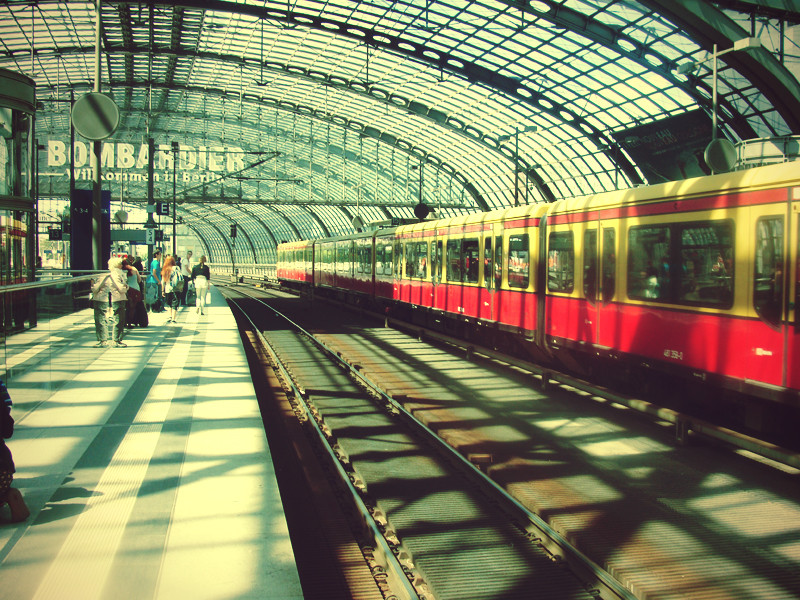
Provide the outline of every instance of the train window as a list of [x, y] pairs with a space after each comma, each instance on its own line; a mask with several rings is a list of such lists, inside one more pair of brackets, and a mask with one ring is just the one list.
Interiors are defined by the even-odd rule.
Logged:
[[733, 221], [727, 220], [674, 224], [652, 227], [632, 227], [629, 233], [628, 272], [628, 297], [664, 302], [721, 308], [731, 307], [733, 300], [734, 278]]
[[356, 247], [357, 257], [357, 273], [371, 273], [370, 256], [370, 248], [364, 242]]
[[479, 283], [479, 268], [480, 262], [479, 239], [464, 239], [462, 248], [464, 263], [464, 267], [463, 271], [465, 275], [464, 281], [468, 283]]
[[733, 221], [714, 221], [674, 225], [676, 229], [675, 241], [680, 240], [680, 246], [674, 255], [679, 257], [680, 261], [678, 265], [670, 265], [677, 276], [673, 282], [673, 295], [677, 297], [678, 303], [715, 307], [731, 307], [733, 300], [734, 278]]
[[428, 245], [427, 242], [414, 242], [405, 245], [406, 265], [406, 276], [410, 278], [427, 278]]
[[527, 288], [530, 280], [530, 261], [529, 238], [529, 234], [518, 234], [509, 236], [508, 265], [508, 283], [509, 287], [520, 288]]
[[386, 250], [385, 252], [385, 246], [376, 243], [375, 252], [375, 274], [383, 274]]
[[616, 253], [615, 230], [610, 228], [603, 228], [603, 235], [602, 266], [602, 302], [610, 302], [614, 297], [616, 282]]
[[574, 243], [573, 232], [555, 232], [550, 234], [548, 245], [548, 290], [563, 293], [571, 293], [574, 288]]
[[633, 299], [660, 300], [667, 301], [670, 285], [669, 253], [671, 240], [671, 232], [669, 225], [648, 227], [634, 227], [629, 230], [628, 253], [628, 269], [627, 292], [629, 297]]
[[587, 230], [584, 232], [583, 265], [583, 290], [584, 296], [589, 302], [594, 303], [597, 298], [597, 230]]
[[492, 244], [492, 238], [488, 236], [484, 240], [484, 284], [488, 289], [491, 285], [493, 274], [492, 263], [493, 259]]
[[753, 303], [757, 314], [763, 319], [772, 325], [779, 326], [781, 321], [784, 289], [784, 219], [780, 217], [760, 218], [756, 224], [756, 245], [755, 249]]
[[502, 276], [503, 254], [503, 238], [499, 236], [495, 238], [495, 252], [494, 269], [495, 289], [500, 289], [502, 285]]
[[384, 244], [384, 268], [383, 273], [386, 275], [391, 275], [393, 268], [393, 247], [389, 244]]
[[454, 240], [452, 239], [447, 241], [446, 253], [447, 267], [447, 278], [448, 282], [462, 282], [462, 240], [458, 239]]
[[393, 257], [394, 255], [393, 270], [393, 274], [396, 279], [400, 279], [402, 276], [402, 269], [403, 255], [402, 250], [403, 246], [400, 242], [396, 242], [394, 246]]
[[347, 241], [348, 242], [343, 242], [337, 245], [336, 263], [336, 272], [347, 275], [353, 275], [353, 242]]
[[443, 253], [443, 245], [441, 240], [436, 241], [435, 258], [435, 273], [434, 277], [436, 282], [440, 282], [442, 275]]

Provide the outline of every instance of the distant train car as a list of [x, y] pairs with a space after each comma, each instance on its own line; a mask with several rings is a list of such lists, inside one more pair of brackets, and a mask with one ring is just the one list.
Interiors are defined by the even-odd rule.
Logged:
[[313, 284], [313, 241], [296, 241], [278, 245], [277, 253], [277, 264], [276, 275], [279, 280], [296, 288]]
[[800, 170], [797, 162], [559, 201], [403, 226], [395, 229], [314, 242], [320, 257], [315, 263], [314, 284], [346, 298], [357, 296], [408, 314], [413, 318], [498, 347], [521, 349], [580, 371], [616, 371], [625, 375], [654, 371], [800, 407], [800, 318], [795, 307], [800, 300]]

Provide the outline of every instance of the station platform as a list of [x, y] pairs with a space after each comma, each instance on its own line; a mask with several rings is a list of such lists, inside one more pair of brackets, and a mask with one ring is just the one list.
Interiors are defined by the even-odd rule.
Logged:
[[[281, 500], [248, 365], [233, 315], [219, 292], [212, 286], [212, 302], [200, 316], [193, 307], [182, 307], [176, 324], [166, 324], [167, 312], [150, 314], [150, 327], [128, 330], [124, 348], [97, 348], [91, 309], [47, 322], [7, 340], [6, 367], [12, 374], [8, 382], [16, 425], [14, 436], [8, 440], [17, 468], [14, 485], [22, 491], [32, 516], [18, 524], [0, 520], [0, 600], [99, 598], [290, 599], [303, 597]], [[0, 518], [8, 516], [7, 507], [2, 507]]]

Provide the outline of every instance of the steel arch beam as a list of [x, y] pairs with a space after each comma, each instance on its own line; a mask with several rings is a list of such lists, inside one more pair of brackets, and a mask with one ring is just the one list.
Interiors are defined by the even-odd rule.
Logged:
[[[219, 230], [219, 228], [213, 223], [209, 223], [209, 225], [219, 232], [224, 246], [227, 246], [228, 250], [233, 262], [235, 262], [235, 258], [233, 250], [233, 244], [229, 242], [229, 237]], [[230, 220], [234, 222], [229, 215], [225, 214], [216, 208], [216, 205], [201, 205], [206, 209], [219, 215], [224, 220]], [[244, 228], [241, 229], [251, 249], [251, 253], [255, 258], [255, 248], [250, 237]], [[275, 238], [267, 228], [267, 233], [274, 243]], [[229, 205], [237, 208], [235, 205]]]
[[193, 225], [184, 221], [183, 225], [190, 229], [199, 240], [201, 244], [201, 246], [205, 248], [205, 252], [202, 254], [210, 254], [209, 250], [210, 246], [205, 238], [205, 236], [201, 233], [200, 229]]
[[[514, 79], [498, 74], [495, 70], [465, 61], [436, 47], [432, 47], [388, 33], [359, 26], [316, 14], [306, 14], [295, 11], [272, 8], [268, 10], [258, 6], [239, 4], [225, 0], [180, 0], [172, 5], [177, 6], [249, 15], [257, 18], [284, 21], [295, 26], [314, 29], [356, 40], [360, 43], [377, 48], [385, 49], [435, 67], [441, 71], [456, 73], [470, 81], [483, 84], [492, 89], [501, 89], [538, 112], [546, 112], [557, 120], [569, 123], [593, 140], [598, 147], [609, 151], [613, 149], [613, 142], [606, 135], [576, 113], [547, 99], [546, 94], [525, 85]], [[465, 124], [435, 109], [419, 106], [412, 100], [394, 96], [394, 105], [402, 100], [408, 110], [418, 110], [440, 124], [453, 126], [464, 134], [473, 137]], [[641, 183], [640, 178], [633, 164], [623, 155], [614, 153], [608, 155], [611, 162], [616, 162], [634, 183]], [[363, 91], [372, 94], [378, 89], [369, 82], [357, 82]], [[120, 3], [139, 3], [132, 0], [116, 0]], [[388, 100], [388, 93], [382, 91], [382, 96]]]
[[[277, 240], [269, 228], [263, 220], [251, 211], [239, 206], [237, 208], [261, 225], [267, 234], [272, 240], [275, 247], [277, 246]], [[271, 210], [287, 221], [291, 229], [296, 230], [293, 224], [279, 211], [272, 207], [270, 207]], [[254, 253], [254, 263], [258, 265], [258, 258]]]
[[[352, 119], [326, 113], [315, 108], [267, 97], [260, 97], [244, 94], [241, 100], [257, 106], [264, 106], [349, 130], [392, 147], [417, 160], [427, 157], [437, 158], [425, 153], [405, 140], [377, 130]], [[153, 89], [165, 91], [179, 91], [224, 98], [230, 95], [223, 89], [215, 89], [173, 85], [169, 88], [159, 85], [151, 85], [141, 82], [112, 80], [107, 84], [111, 87]], [[458, 170], [445, 161], [427, 161], [458, 180], [465, 188], [479, 208], [484, 211], [490, 209], [483, 196], [478, 193], [474, 185], [469, 185], [469, 179]], [[464, 135], [492, 150], [497, 151], [507, 160], [513, 160], [502, 152], [499, 144], [492, 138], [487, 135], [475, 135], [465, 126], [457, 128], [450, 122], [442, 124], [435, 122], [459, 134]], [[531, 181], [550, 202], [556, 198], [541, 178], [531, 176]], [[389, 102], [387, 98], [377, 98], [360, 90], [348, 89], [349, 92], [363, 95], [397, 109], [396, 104]], [[287, 75], [296, 78], [302, 77], [297, 71], [287, 71]], [[223, 60], [220, 55], [210, 55], [208, 59]], [[417, 114], [424, 118], [430, 118], [422, 111]], [[308, 79], [317, 81], [320, 79], [308, 75]], [[234, 57], [234, 60], [241, 63], [241, 59]], [[528, 169], [521, 170], [530, 174]], [[123, 125], [120, 131], [125, 130]], [[81, 85], [74, 88], [80, 89]], [[89, 88], [88, 83], [84, 87]]]
[[[731, 52], [721, 59], [750, 80], [773, 105], [795, 134], [800, 133], [800, 83], [767, 49], [759, 48], [748, 51]], [[697, 42], [707, 50], [712, 51], [714, 43], [723, 50], [733, 46], [735, 41], [749, 37], [748, 33], [712, 4], [703, 0], [642, 0], [644, 4], [686, 29]]]
[[[226, 248], [225, 237], [222, 231], [215, 224], [208, 221], [203, 221], [206, 225], [217, 233], [222, 241], [221, 248], [225, 248], [229, 251], [231, 262], [233, 262], [233, 256], [230, 251], [230, 247]], [[212, 260], [212, 254], [213, 244], [209, 240], [204, 237], [200, 238], [205, 242], [208, 256], [210, 262], [219, 262]]]

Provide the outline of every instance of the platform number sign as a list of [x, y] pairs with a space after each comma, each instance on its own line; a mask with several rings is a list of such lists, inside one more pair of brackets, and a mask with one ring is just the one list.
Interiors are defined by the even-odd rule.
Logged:
[[149, 245], [153, 245], [155, 242], [155, 234], [156, 230], [151, 228], [150, 229], [146, 229], [146, 244]]
[[54, 228], [50, 227], [52, 228], [48, 228], [49, 240], [52, 241], [60, 241], [63, 239], [62, 232], [62, 228]]

